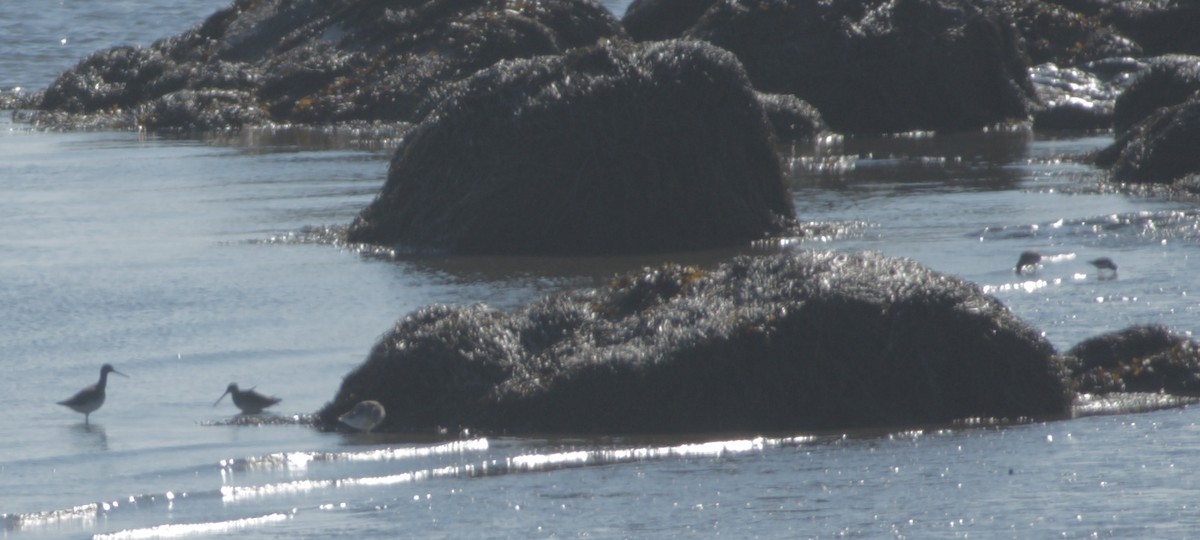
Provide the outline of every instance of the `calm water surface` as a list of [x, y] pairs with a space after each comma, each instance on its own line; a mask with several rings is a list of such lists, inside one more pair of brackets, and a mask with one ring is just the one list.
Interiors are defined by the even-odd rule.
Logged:
[[[322, 434], [302, 425], [399, 317], [430, 302], [518, 306], [552, 290], [592, 284], [616, 272], [669, 260], [712, 265], [732, 253], [709, 253], [622, 259], [432, 258], [393, 261], [303, 239], [305, 228], [346, 224], [383, 184], [389, 153], [349, 137], [307, 138], [261, 132], [221, 141], [176, 140], [130, 133], [42, 133], [2, 115], [0, 122], [0, 365], [0, 511], [4, 538], [344, 537], [644, 538], [665, 536], [990, 538], [1190, 537], [1200, 526], [1192, 471], [1199, 469], [1197, 411], [1185, 408], [1005, 427], [972, 426], [848, 434], [762, 433], [672, 438], [547, 439], [464, 436], [461, 440]], [[1137, 323], [1161, 323], [1183, 333], [1197, 330], [1200, 217], [1194, 204], [1127, 196], [1100, 189], [1095, 171], [1071, 159], [1107, 143], [1107, 137], [1038, 138], [1017, 133], [933, 139], [851, 140], [821, 153], [802, 148], [788, 160], [799, 219], [836, 224], [837, 235], [800, 242], [789, 249], [869, 249], [909, 258], [979, 283], [1064, 349], [1086, 337]], [[122, 43], [143, 44], [190, 27], [225, 2], [0, 2], [0, 25], [11, 38], [0, 57], [0, 89], [39, 88], [91, 50]], [[228, 400], [212, 405], [230, 381], [284, 398], [266, 425], [238, 425]], [[108, 401], [87, 426], [79, 415], [54, 403], [95, 380], [104, 361], [130, 376], [110, 379]], [[1011, 269], [1025, 248], [1049, 255], [1038, 275], [1020, 279]], [[1100, 280], [1085, 260], [1109, 255], [1121, 266], [1118, 280]]]

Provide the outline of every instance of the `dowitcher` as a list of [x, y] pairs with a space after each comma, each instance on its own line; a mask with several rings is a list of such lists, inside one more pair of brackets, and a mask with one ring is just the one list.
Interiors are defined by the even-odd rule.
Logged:
[[85, 424], [89, 424], [90, 414], [102, 406], [106, 397], [106, 388], [108, 373], [115, 373], [124, 377], [128, 376], [118, 371], [110, 364], [105, 363], [101, 368], [98, 382], [88, 386], [81, 390], [69, 399], [57, 402], [78, 412], [85, 414]]
[[1110, 258], [1106, 257], [1101, 257], [1087, 262], [1097, 268], [1098, 272], [1098, 277], [1105, 278], [1111, 278], [1116, 276], [1117, 266]]
[[1022, 252], [1016, 265], [1014, 271], [1017, 274], [1024, 274], [1027, 270], [1032, 271], [1036, 270], [1036, 266], [1040, 263], [1042, 256], [1038, 251], [1026, 251]]
[[265, 396], [251, 389], [243, 391], [239, 389], [237, 383], [230, 383], [225, 392], [214, 403], [214, 407], [227, 395], [231, 395], [234, 403], [242, 412], [242, 414], [256, 414], [261, 413], [264, 409], [280, 402], [281, 398]]

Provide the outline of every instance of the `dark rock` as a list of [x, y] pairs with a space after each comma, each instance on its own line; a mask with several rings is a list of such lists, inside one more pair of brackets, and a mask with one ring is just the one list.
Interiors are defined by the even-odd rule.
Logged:
[[1035, 113], [1034, 118], [1034, 129], [1038, 131], [1052, 131], [1056, 130], [1069, 131], [1083, 130], [1088, 131], [1107, 130], [1111, 124], [1111, 109], [1091, 103], [1069, 101], [1062, 103], [1057, 103]]
[[[90, 113], [131, 107], [148, 97], [144, 90], [166, 70], [167, 61], [159, 50], [124, 47], [118, 47], [93, 54], [59, 77], [44, 91], [39, 108], [71, 113]], [[168, 91], [180, 90], [181, 85]]]
[[427, 250], [479, 253], [607, 254], [692, 249], [739, 245], [790, 230], [796, 222], [764, 112], [739, 63], [731, 54], [704, 43], [675, 41], [645, 44], [613, 43], [574, 50], [566, 55], [498, 63], [455, 86], [405, 139], [392, 161], [387, 182], [378, 198], [357, 217], [348, 234], [351, 241]]
[[1147, 55], [1161, 55], [1175, 53], [1200, 55], [1200, 3], [1193, 0], [1110, 0], [1108, 5], [1101, 8], [1100, 12], [1103, 19], [1137, 43]]
[[1195, 173], [1176, 180], [1172, 185], [1178, 193], [1192, 198], [1196, 198], [1200, 197], [1200, 173]]
[[966, 0], [831, 0], [823, 3], [804, 0], [731, 0], [715, 4], [685, 36], [711, 42], [734, 53], [742, 61], [756, 88], [764, 92], [796, 95], [816, 107], [833, 130], [845, 133], [902, 132], [916, 130], [971, 130], [1015, 120], [1024, 122], [1033, 111], [1036, 97], [1028, 76], [1028, 63], [1019, 46], [1020, 38], [1011, 19], [997, 11]]
[[1167, 184], [1191, 174], [1200, 173], [1200, 154], [1197, 150], [1197, 143], [1200, 139], [1200, 98], [1194, 98], [1182, 104], [1158, 109], [1148, 117], [1118, 136], [1114, 143], [1097, 154], [1096, 164], [1112, 168], [1114, 179], [1123, 182]]
[[765, 94], [760, 93], [757, 98], [764, 110], [776, 136], [780, 139], [788, 141], [811, 141], [829, 132], [818, 110], [806, 102], [792, 95], [772, 94]]
[[837, 429], [865, 426], [902, 426], [972, 417], [1000, 418], [1041, 417], [1065, 414], [1071, 404], [1060, 361], [1047, 341], [974, 284], [929, 270], [912, 261], [879, 255], [804, 251], [757, 258], [742, 257], [713, 269], [668, 265], [619, 277], [605, 288], [558, 293], [510, 314], [485, 307], [429, 306], [406, 317], [374, 347], [366, 361], [346, 377], [335, 398], [318, 413], [320, 423], [331, 428], [336, 417], [366, 398], [382, 402], [388, 412], [383, 430], [422, 431], [463, 426], [491, 432], [655, 433]]
[[16, 89], [8, 90], [0, 89], [0, 110], [10, 110], [29, 109], [35, 107], [41, 100], [41, 92], [27, 92], [22, 89]]
[[1175, 395], [1200, 396], [1200, 344], [1186, 337], [1177, 335], [1160, 326], [1134, 326], [1121, 331], [1094, 337], [1078, 344], [1067, 352], [1069, 365], [1079, 393], [1105, 394], [1113, 392], [1164, 392]]
[[628, 6], [620, 21], [628, 34], [635, 40], [646, 41], [671, 39], [681, 37], [685, 31], [695, 24], [700, 18], [718, 0], [633, 0]]
[[[238, 0], [231, 7], [216, 13], [197, 28], [144, 49], [124, 47], [98, 52], [61, 76], [46, 90], [39, 108], [52, 111], [86, 113], [148, 107], [174, 92], [191, 91], [170, 98], [228, 95], [222, 92], [238, 92], [236, 103], [249, 109], [241, 113], [226, 111], [224, 120], [322, 123], [367, 120], [416, 121], [415, 108], [436, 86], [461, 79], [500, 60], [561, 53], [570, 48], [595, 43], [598, 39], [624, 36], [617, 20], [595, 0], [546, 0], [512, 3], [501, 0], [429, 0], [402, 4], [387, 0], [330, 0], [326, 1]], [[161, 120], [157, 127], [183, 128], [209, 124], [213, 118], [183, 116], [191, 110], [207, 116], [208, 105], [202, 103], [171, 107], [176, 114], [147, 116]]]
[[1099, 18], [1102, 22], [1138, 43], [1147, 55], [1158, 55], [1174, 53], [1200, 54], [1200, 34], [1196, 30], [1200, 25], [1200, 4], [1191, 0], [1042, 0], [1048, 4], [1054, 4], [1088, 16]]
[[1120, 135], [1161, 107], [1177, 105], [1186, 101], [1200, 91], [1200, 56], [1170, 55], [1146, 60], [1147, 67], [1118, 98], [1115, 105], [1113, 124], [1115, 131]]
[[249, 125], [261, 124], [267, 116], [248, 93], [231, 90], [182, 90], [170, 93], [153, 101], [148, 110], [140, 120], [140, 124], [151, 130], [168, 130], [205, 131]]
[[1007, 0], [999, 3], [1000, 9], [1012, 17], [1024, 40], [1026, 52], [1034, 64], [1052, 63], [1065, 67], [1076, 66], [1087, 62], [1109, 58], [1141, 55], [1141, 48], [1131, 40], [1121, 35], [1097, 16], [1088, 16], [1042, 0]]
[[1112, 4], [1114, 0], [1042, 0], [1044, 3], [1064, 7], [1072, 11], [1091, 16], [1099, 15], [1104, 9]]

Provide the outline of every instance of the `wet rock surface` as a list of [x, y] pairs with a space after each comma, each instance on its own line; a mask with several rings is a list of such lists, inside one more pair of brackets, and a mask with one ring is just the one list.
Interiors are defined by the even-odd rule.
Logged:
[[646, 44], [614, 43], [577, 49], [566, 55], [500, 63], [452, 87], [396, 152], [382, 194], [356, 218], [349, 231], [350, 241], [425, 250], [473, 253], [601, 254], [683, 250], [748, 244], [765, 236], [789, 233], [796, 221], [764, 111], [736, 59], [727, 52], [700, 42], [669, 41]]
[[[635, 0], [619, 20], [593, 0], [554, 0], [510, 3], [493, 0], [434, 0], [400, 3], [388, 0], [286, 1], [239, 0], [190, 31], [143, 48], [118, 47], [91, 55], [35, 97], [0, 97], [0, 105], [44, 109], [33, 121], [57, 127], [136, 126], [159, 130], [207, 130], [274, 123], [317, 125], [350, 122], [419, 122], [451, 84], [503, 60], [558, 54], [605, 39], [657, 40], [682, 37], [705, 40], [732, 51], [744, 63], [757, 90], [772, 98], [763, 105], [774, 112], [789, 94], [811, 105], [833, 131], [853, 133], [972, 130], [1034, 117], [1036, 129], [1106, 129], [1113, 112], [1112, 98], [1098, 94], [1123, 90], [1126, 83], [1090, 66], [1155, 54], [1195, 52], [1197, 5], [1181, 1], [1009, 0], [982, 3], [970, 0], [835, 0], [815, 3], [792, 0], [714, 2], [710, 0]], [[781, 138], [808, 138], [810, 129], [788, 130], [796, 122], [781, 122]]]
[[1071, 404], [1058, 358], [1046, 340], [973, 284], [929, 270], [911, 261], [877, 255], [806, 251], [735, 260], [714, 269], [668, 265], [619, 276], [607, 287], [562, 292], [510, 313], [484, 307], [429, 306], [406, 317], [375, 346], [366, 362], [346, 377], [337, 395], [318, 415], [326, 427], [361, 399], [376, 399], [387, 408], [384, 430], [421, 432], [462, 427], [505, 433], [568, 432], [606, 433], [832, 429], [865, 426], [900, 426], [970, 417], [1009, 418], [1063, 415]]
[[[415, 121], [416, 106], [438, 85], [461, 79], [500, 60], [554, 54], [604, 38], [624, 35], [615, 18], [602, 6], [590, 0], [551, 0], [517, 3], [489, 0], [437, 0], [407, 4], [383, 0], [267, 1], [239, 0], [187, 33], [157, 42], [148, 48], [119, 47], [95, 53], [58, 78], [41, 94], [39, 109], [77, 114], [112, 113], [146, 117], [146, 123], [155, 128], [206, 129], [223, 122], [229, 128], [262, 121], [315, 124], [348, 121]], [[197, 98], [197, 103], [181, 103], [184, 98]]]
[[1116, 181], [1173, 186], [1178, 193], [1194, 195], [1194, 181], [1188, 178], [1200, 174], [1200, 159], [1195, 151], [1200, 137], [1200, 57], [1185, 55], [1167, 55], [1146, 60], [1146, 66], [1128, 89], [1115, 101], [1114, 118], [1116, 137], [1114, 143], [1096, 155], [1096, 164], [1111, 168]]
[[811, 141], [830, 134], [829, 130], [819, 112], [816, 108], [793, 95], [787, 94], [767, 94], [759, 93], [757, 97], [764, 110], [777, 138], [786, 141]]
[[621, 22], [631, 38], [642, 41], [648, 41], [678, 38], [699, 21], [702, 15], [715, 4], [718, 0], [632, 0], [621, 18]]
[[1048, 63], [1069, 67], [1105, 59], [1142, 56], [1142, 51], [1139, 45], [1096, 16], [1090, 16], [1044, 0], [1008, 0], [998, 3], [1001, 10], [1012, 18], [1023, 39], [1025, 51], [1034, 65]]
[[1068, 361], [1078, 392], [1090, 394], [1107, 394], [1121, 392], [1163, 393], [1180, 396], [1200, 397], [1200, 343], [1181, 335], [1174, 334], [1162, 326], [1135, 326], [1120, 331], [1095, 337], [1080, 343], [1067, 352]]
[[793, 94], [814, 105], [834, 131], [850, 133], [880, 133], [919, 130], [967, 130], [1027, 118], [1033, 110], [1035, 97], [1014, 25], [1003, 14], [966, 1], [934, 0], [907, 0], [892, 2], [837, 1], [816, 3], [784, 0], [746, 1], [718, 2], [684, 35], [711, 42], [733, 52], [740, 58], [756, 87], [765, 92]]
[[1197, 143], [1200, 139], [1200, 99], [1194, 98], [1180, 104], [1157, 109], [1118, 137], [1114, 143], [1097, 155], [1097, 164], [1111, 167], [1115, 180], [1127, 182], [1171, 185], [1182, 179], [1200, 172], [1200, 155], [1196, 153]]
[[1122, 92], [1115, 103], [1113, 126], [1118, 136], [1123, 134], [1160, 108], [1178, 105], [1197, 95], [1200, 90], [1200, 56], [1180, 55], [1168, 55], [1143, 60], [1146, 66], [1131, 83], [1126, 91]]
[[1200, 4], [1189, 0], [1125, 0], [1103, 1], [1092, 0], [1088, 3], [1101, 19], [1138, 43], [1146, 55], [1159, 55], [1173, 53], [1200, 54], [1200, 33], [1195, 30], [1200, 27]]

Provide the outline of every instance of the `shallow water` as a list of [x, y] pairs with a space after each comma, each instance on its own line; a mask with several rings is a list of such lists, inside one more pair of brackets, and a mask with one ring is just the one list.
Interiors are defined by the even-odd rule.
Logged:
[[[308, 239], [312, 227], [345, 225], [382, 185], [389, 156], [385, 147], [348, 136], [311, 137], [259, 132], [209, 141], [169, 139], [130, 133], [42, 133], [12, 121], [0, 116], [0, 366], [6, 375], [0, 387], [0, 511], [4, 538], [312, 537], [506, 538], [707, 536], [760, 537], [1187, 537], [1200, 525], [1191, 472], [1200, 465], [1193, 447], [1200, 417], [1188, 407], [1013, 426], [963, 425], [905, 431], [838, 434], [765, 433], [659, 438], [390, 437], [318, 433], [303, 418], [331, 399], [343, 375], [360, 363], [375, 340], [407, 312], [433, 302], [518, 306], [552, 290], [595, 283], [614, 273], [667, 260], [713, 265], [733, 251], [601, 259], [442, 257], [391, 260]], [[1136, 323], [1161, 323], [1183, 333], [1196, 331], [1200, 218], [1194, 204], [1123, 195], [1101, 187], [1098, 173], [1072, 158], [1108, 143], [1106, 137], [1041, 138], [1018, 134], [849, 141], [820, 153], [805, 147], [788, 156], [799, 219], [834, 224], [835, 235], [798, 242], [788, 249], [871, 249], [908, 258], [979, 283], [1064, 349], [1083, 338]], [[0, 3], [0, 21], [28, 20], [27, 44], [0, 58], [0, 87], [41, 86], [90, 50], [121, 42], [142, 43], [186, 28], [223, 2], [154, 1], [157, 11], [142, 3]], [[235, 420], [229, 399], [212, 405], [230, 381], [284, 398], [263, 424]], [[108, 401], [90, 421], [54, 403], [95, 380], [104, 361], [130, 376], [110, 378]], [[1026, 248], [1049, 255], [1035, 276], [1016, 276], [1011, 267]], [[1103, 254], [1120, 264], [1118, 279], [1101, 280], [1085, 261]], [[98, 41], [84, 48], [77, 37], [49, 48], [63, 24]], [[103, 21], [122, 14], [145, 23], [111, 25]]]
[[[823, 244], [836, 249], [868, 249], [913, 258], [935, 269], [974, 281], [1038, 327], [1061, 351], [1100, 332], [1122, 328], [1132, 324], [1158, 323], [1183, 333], [1195, 332], [1200, 299], [1196, 297], [1195, 269], [1200, 251], [1200, 211], [1195, 204], [1121, 194], [1101, 183], [1101, 173], [1080, 163], [1083, 156], [1110, 143], [1108, 135], [1061, 138], [1016, 133], [955, 136], [953, 142], [927, 138], [850, 141], [829, 151], [839, 155], [839, 167], [821, 167], [826, 160], [802, 154], [792, 158], [793, 186], [798, 215], [803, 220], [840, 223], [842, 233]], [[1038, 250], [1044, 257], [1038, 272], [1018, 277], [1013, 268], [1024, 250]], [[1118, 264], [1117, 279], [1104, 279], [1087, 261], [1108, 256]]]

